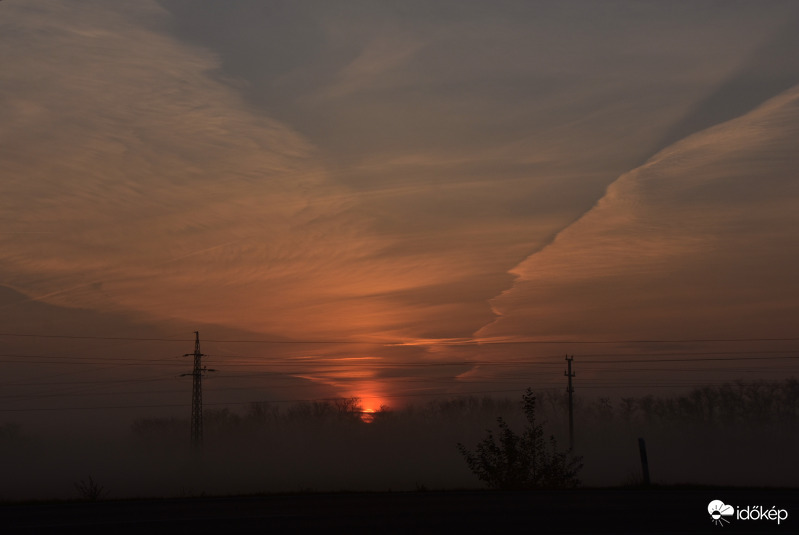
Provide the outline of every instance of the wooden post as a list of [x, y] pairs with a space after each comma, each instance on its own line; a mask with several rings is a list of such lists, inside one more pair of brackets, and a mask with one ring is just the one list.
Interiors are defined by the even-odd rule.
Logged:
[[567, 354], [566, 359], [568, 367], [564, 374], [568, 379], [568, 387], [567, 385], [568, 399], [569, 425], [569, 449], [571, 452], [574, 448], [574, 432], [573, 409], [573, 398], [574, 388], [572, 384], [572, 378], [576, 376], [572, 369], [572, 362], [574, 357], [569, 357]]
[[646, 448], [646, 444], [644, 438], [639, 438], [638, 441], [642, 468], [643, 484], [645, 486], [650, 486], [650, 478]]

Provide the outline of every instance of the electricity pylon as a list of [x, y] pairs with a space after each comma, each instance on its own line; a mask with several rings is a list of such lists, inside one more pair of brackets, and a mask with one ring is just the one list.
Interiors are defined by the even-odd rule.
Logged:
[[201, 353], [200, 347], [199, 332], [195, 330], [195, 348], [193, 353], [188, 353], [183, 356], [194, 356], [193, 372], [184, 374], [180, 376], [193, 376], [192, 401], [191, 426], [191, 441], [193, 446], [198, 448], [202, 445], [203, 437], [203, 420], [202, 397], [202, 377], [206, 371], [214, 371], [201, 365], [201, 358], [206, 355]]

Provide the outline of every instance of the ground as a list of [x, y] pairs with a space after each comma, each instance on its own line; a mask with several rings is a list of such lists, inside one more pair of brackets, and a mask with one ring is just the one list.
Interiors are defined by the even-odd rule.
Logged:
[[[647, 489], [586, 489], [546, 492], [437, 491], [417, 492], [294, 494], [236, 497], [208, 497], [177, 499], [8, 504], [0, 506], [0, 526], [5, 533], [225, 533], [347, 532], [351, 533], [505, 533], [521, 529], [528, 533], [629, 533], [716, 533], [723, 528], [724, 533], [796, 533], [799, 515], [799, 490], [699, 488], [651, 488]], [[738, 508], [754, 506], [787, 510], [789, 517], [779, 524], [770, 520], [742, 520], [734, 518], [722, 527], [714, 524], [706, 508], [712, 500], [721, 500]]]

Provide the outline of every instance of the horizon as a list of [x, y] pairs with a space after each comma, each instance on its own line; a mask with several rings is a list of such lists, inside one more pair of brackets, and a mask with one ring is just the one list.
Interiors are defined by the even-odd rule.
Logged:
[[358, 397], [365, 413], [472, 395], [517, 397], [526, 390], [566, 394], [566, 356], [573, 356], [575, 395], [582, 400], [658, 395], [672, 398], [697, 388], [735, 382], [779, 381], [799, 377], [799, 176], [799, 4], [778, 0], [753, 3], [693, 2], [469, 0], [391, 4], [365, 2], [144, 0], [126, 4], [94, 0], [5, 0], [0, 3], [0, 246], [0, 421], [34, 429], [127, 429], [137, 417], [189, 417], [194, 331], [199, 332], [204, 364], [203, 393], [205, 406], [238, 410], [252, 402], [288, 403]]

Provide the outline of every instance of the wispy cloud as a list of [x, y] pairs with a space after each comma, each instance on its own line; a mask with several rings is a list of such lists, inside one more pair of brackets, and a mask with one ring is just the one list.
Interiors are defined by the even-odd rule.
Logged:
[[[136, 311], [153, 317], [217, 323], [299, 337], [377, 333], [399, 330], [440, 312], [440, 306], [396, 307], [390, 294], [465, 278], [477, 268], [462, 269], [453, 277], [463, 258], [442, 256], [429, 251], [384, 254], [399, 241], [373, 232], [373, 215], [359, 206], [359, 194], [335, 182], [315, 157], [315, 147], [285, 124], [254, 112], [235, 90], [208, 76], [218, 66], [213, 55], [158, 33], [158, 22], [166, 15], [155, 5], [140, 3], [120, 11], [91, 1], [77, 6], [36, 2], [10, 8], [4, 19], [11, 48], [19, 49], [19, 58], [2, 73], [4, 91], [2, 169], [2, 225], [14, 233], [3, 234], [3, 281], [35, 298], [67, 306]], [[32, 239], [19, 239], [19, 233], [31, 233]]]
[[407, 64], [412, 57], [424, 48], [424, 44], [417, 36], [406, 35], [395, 31], [377, 36], [367, 43], [354, 59], [340, 69], [333, 77], [332, 82], [316, 95], [315, 100], [328, 100], [374, 90], [395, 90], [410, 82], [403, 75], [401, 67]]
[[799, 88], [794, 88], [739, 118], [694, 135], [662, 151], [643, 166], [620, 177], [591, 211], [559, 234], [552, 244], [526, 259], [511, 271], [517, 278], [514, 286], [492, 301], [499, 318], [478, 332], [480, 336], [512, 335], [578, 337], [671, 337], [734, 336], [743, 332], [773, 337], [791, 331], [799, 290], [792, 272], [799, 255], [794, 246], [799, 220], [795, 207], [799, 190], [794, 176], [799, 152]]
[[[508, 2], [488, 16], [477, 2], [452, 2], [445, 9], [414, 2], [400, 9], [381, 4], [362, 10], [354, 3], [293, 5], [278, 13], [259, 3], [138, 2], [134, 3], [33, 1], [1, 4], [4, 68], [0, 74], [0, 224], [0, 272], [3, 282], [31, 296], [62, 305], [137, 312], [152, 319], [173, 318], [301, 338], [357, 338], [402, 340], [466, 338], [493, 318], [488, 301], [519, 278], [517, 288], [538, 272], [537, 260], [522, 261], [588, 210], [612, 180], [641, 161], [678, 120], [740, 68], [743, 59], [782, 24], [780, 7], [735, 9], [707, 25], [703, 8], [644, 6], [634, 11], [584, 2], [585, 12], [552, 5]], [[628, 191], [621, 180], [597, 209], [603, 224], [589, 229], [581, 222], [561, 234], [552, 251], [579, 229], [583, 247], [546, 255], [553, 310], [561, 306], [555, 289], [572, 292], [566, 281], [589, 284], [594, 276], [614, 279], [622, 256], [629, 269], [671, 271], [670, 259], [704, 249], [717, 238], [714, 226], [687, 235], [682, 217], [668, 222], [643, 217], [634, 203], [650, 204], [658, 196]], [[529, 323], [507, 324], [517, 309], [549, 317], [536, 300], [512, 299], [517, 287], [493, 304], [504, 316], [494, 327], [502, 336], [529, 334]], [[672, 214], [695, 214], [693, 200], [687, 197]], [[622, 230], [645, 220], [654, 227], [649, 234]], [[573, 264], [591, 262], [594, 271], [580, 271]]]

